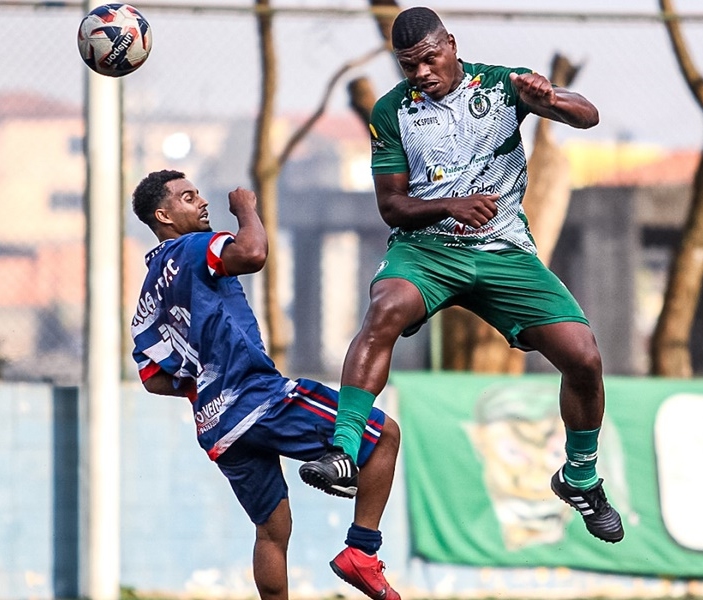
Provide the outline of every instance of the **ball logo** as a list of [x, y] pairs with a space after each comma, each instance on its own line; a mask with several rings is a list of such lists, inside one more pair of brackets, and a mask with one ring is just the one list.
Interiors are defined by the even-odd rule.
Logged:
[[118, 37], [114, 44], [111, 52], [105, 58], [100, 61], [101, 66], [108, 69], [121, 60], [136, 38], [136, 31], [132, 28], [123, 35]]
[[469, 110], [473, 117], [478, 118], [482, 118], [490, 111], [491, 105], [490, 99], [486, 96], [480, 93], [475, 93], [469, 101]]

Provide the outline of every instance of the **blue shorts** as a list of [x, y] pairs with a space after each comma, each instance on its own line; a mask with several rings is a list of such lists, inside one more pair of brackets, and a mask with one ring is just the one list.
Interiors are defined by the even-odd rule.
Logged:
[[[338, 403], [338, 392], [318, 382], [300, 378], [295, 389], [271, 409], [217, 459], [216, 463], [222, 472], [227, 477], [236, 496], [253, 523], [258, 525], [266, 522], [281, 500], [288, 497], [288, 487], [283, 474], [280, 460], [281, 456], [301, 461], [315, 460], [325, 453], [327, 443], [332, 443]], [[358, 466], [364, 466], [380, 437], [386, 415], [379, 409], [374, 407], [368, 420], [358, 456]]]

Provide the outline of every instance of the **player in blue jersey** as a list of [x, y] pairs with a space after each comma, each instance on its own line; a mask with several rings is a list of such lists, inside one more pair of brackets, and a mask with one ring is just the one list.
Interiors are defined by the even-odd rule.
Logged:
[[[257, 322], [237, 276], [262, 270], [268, 254], [267, 236], [257, 213], [255, 193], [238, 187], [229, 193], [229, 209], [238, 222], [238, 233], [212, 232], [206, 201], [195, 186], [179, 171], [166, 170], [152, 173], [142, 180], [133, 193], [133, 209], [138, 218], [150, 227], [160, 242], [146, 257], [148, 270], [131, 326], [135, 358], [144, 387], [151, 393], [187, 397], [191, 404], [199, 443], [228, 479], [237, 498], [256, 527], [253, 561], [254, 580], [262, 600], [287, 600], [287, 550], [292, 524], [287, 485], [281, 467], [280, 456], [305, 461], [319, 456], [332, 440], [338, 397], [337, 391], [309, 379], [290, 380], [279, 373], [264, 349]], [[347, 532], [346, 547], [329, 564], [337, 575], [375, 600], [400, 600], [386, 580], [377, 553], [381, 545], [380, 520], [391, 489], [400, 437], [397, 423], [376, 408], [369, 415], [361, 443], [358, 462], [360, 469], [353, 522]]]
[[[433, 10], [415, 6], [399, 13], [392, 27], [392, 47], [406, 79], [377, 101], [371, 115], [372, 169], [379, 212], [392, 231], [387, 252], [371, 284], [370, 303], [361, 328], [351, 344], [344, 362], [333, 450], [299, 468], [304, 481], [327, 492], [352, 480], [363, 428], [374, 401], [387, 382], [394, 344], [401, 335], [411, 335], [431, 316], [447, 306], [458, 305], [474, 312], [503, 334], [512, 347], [541, 352], [561, 373], [560, 409], [566, 428], [566, 462], [552, 477], [551, 486], [556, 495], [580, 512], [590, 533], [607, 542], [618, 542], [625, 536], [620, 516], [607, 500], [596, 470], [597, 444], [604, 411], [604, 390], [601, 357], [586, 317], [571, 293], [539, 259], [522, 205], [527, 183], [527, 166], [519, 126], [530, 113], [578, 128], [591, 128], [600, 121], [596, 106], [579, 94], [554, 86], [544, 77], [527, 69], [464, 62], [458, 58], [456, 41]], [[346, 463], [346, 474], [340, 477], [336, 465]]]

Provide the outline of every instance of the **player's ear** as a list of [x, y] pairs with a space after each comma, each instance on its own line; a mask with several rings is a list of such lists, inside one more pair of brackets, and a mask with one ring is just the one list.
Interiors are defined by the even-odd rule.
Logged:
[[173, 222], [168, 215], [168, 210], [164, 207], [160, 207], [155, 210], [154, 214], [156, 221], [160, 224], [170, 224]]
[[452, 49], [455, 54], [457, 53], [457, 49], [456, 40], [452, 33], [448, 33], [447, 36], [447, 42]]

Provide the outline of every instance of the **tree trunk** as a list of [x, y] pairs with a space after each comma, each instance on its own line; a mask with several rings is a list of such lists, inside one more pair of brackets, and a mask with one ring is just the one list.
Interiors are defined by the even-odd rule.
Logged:
[[[672, 261], [662, 309], [652, 337], [651, 350], [651, 373], [657, 375], [675, 377], [691, 377], [693, 372], [690, 350], [691, 328], [699, 301], [703, 276], [703, 151], [693, 183], [691, 204], [678, 251]], [[659, 0], [661, 12], [669, 17], [664, 21], [679, 68], [696, 102], [703, 110], [703, 78], [694, 64], [682, 34], [679, 21], [675, 17], [672, 0]]]
[[[278, 291], [278, 207], [277, 182], [280, 169], [279, 162], [272, 149], [272, 132], [276, 86], [277, 69], [272, 30], [272, 14], [267, 10], [256, 13], [257, 25], [259, 36], [260, 60], [262, 79], [260, 102], [255, 137], [255, 145], [251, 172], [254, 190], [259, 200], [259, 209], [269, 242], [269, 253], [264, 272], [264, 320], [268, 335], [268, 352], [280, 371], [286, 372], [286, 350], [288, 346], [288, 337]], [[256, 0], [257, 8], [270, 9], [269, 0]]]
[[400, 9], [396, 0], [369, 0], [370, 7], [381, 10], [373, 14], [376, 21], [379, 31], [383, 39], [390, 45], [391, 30], [394, 19]]
[[703, 273], [703, 158], [699, 163], [693, 186], [693, 197], [686, 224], [683, 231], [681, 243], [677, 253], [672, 261], [662, 310], [653, 334], [651, 354], [652, 364], [652, 373], [656, 375], [687, 378], [693, 375], [690, 348], [691, 330], [700, 296]]
[[[547, 119], [539, 119], [535, 134], [534, 148], [528, 163], [528, 175], [529, 183], [523, 203], [530, 225], [530, 229], [537, 245], [541, 260], [548, 265], [560, 234], [568, 208], [571, 192], [570, 170], [568, 160], [557, 144], [552, 133], [552, 122]], [[458, 307], [450, 307], [442, 313], [442, 365], [445, 370], [468, 370], [484, 373], [505, 373], [518, 374], [524, 372], [526, 354], [520, 350], [512, 349], [500, 333], [476, 315]], [[579, 70], [564, 57], [556, 54], [552, 62], [551, 81], [560, 86], [565, 87], [570, 85]]]
[[334, 73], [315, 112], [297, 128], [286, 142], [279, 155], [274, 154], [272, 142], [277, 71], [272, 28], [272, 15], [269, 0], [256, 0], [256, 17], [259, 36], [260, 64], [262, 79], [259, 110], [257, 118], [251, 174], [254, 190], [259, 200], [259, 210], [269, 239], [269, 253], [264, 272], [264, 322], [268, 335], [268, 352], [280, 371], [285, 373], [287, 369], [287, 352], [290, 342], [290, 328], [282, 310], [278, 288], [279, 247], [278, 212], [278, 178], [283, 167], [295, 148], [323, 114], [335, 86], [345, 73], [372, 59], [386, 49], [385, 45], [343, 65]]
[[370, 115], [376, 100], [376, 96], [373, 90], [370, 80], [365, 76], [354, 79], [350, 81], [347, 87], [350, 102], [350, 106], [359, 117], [367, 129], [370, 121]]

